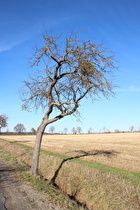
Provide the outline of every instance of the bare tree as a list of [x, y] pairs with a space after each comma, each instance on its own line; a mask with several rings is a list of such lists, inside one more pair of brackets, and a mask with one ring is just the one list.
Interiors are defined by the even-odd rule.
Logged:
[[81, 134], [82, 130], [82, 129], [79, 125], [77, 128], [77, 133]]
[[107, 129], [104, 125], [103, 129], [103, 133], [106, 133], [107, 131]]
[[7, 123], [8, 117], [5, 115], [0, 115], [0, 131], [1, 133], [1, 129], [5, 127], [7, 127]]
[[52, 125], [49, 129], [49, 133], [53, 134], [55, 130], [55, 127], [53, 126]]
[[77, 131], [75, 127], [72, 128], [72, 133], [75, 134], [77, 133]]
[[117, 129], [115, 129], [115, 133], [120, 133], [121, 131]]
[[92, 130], [91, 126], [88, 130], [89, 135], [91, 132], [92, 134]]
[[134, 126], [130, 126], [130, 131], [133, 132], [134, 130]]
[[36, 134], [36, 130], [33, 128], [31, 128], [31, 132], [34, 134]]
[[69, 129], [65, 127], [64, 129], [64, 133], [67, 134], [68, 130]]
[[26, 130], [23, 124], [19, 123], [20, 124], [17, 124], [14, 128], [15, 131], [20, 133], [26, 131]]
[[[116, 69], [114, 59], [113, 53], [106, 49], [104, 47], [102, 44], [94, 44], [91, 40], [85, 41], [78, 38], [78, 34], [72, 35], [67, 38], [44, 35], [43, 37], [44, 43], [42, 47], [36, 48], [32, 60], [31, 67], [36, 68], [35, 74], [30, 76], [30, 80], [24, 82], [24, 86], [22, 90], [22, 94], [24, 103], [23, 105], [23, 109], [27, 110], [32, 104], [34, 108], [38, 109], [40, 106], [44, 108], [45, 112], [44, 116], [40, 125], [37, 130], [36, 140], [35, 145], [32, 165], [31, 170], [32, 174], [37, 174], [38, 169], [39, 157], [40, 149], [42, 140], [42, 136], [47, 125], [61, 119], [66, 116], [76, 113], [79, 106], [81, 100], [86, 97], [90, 96], [93, 100], [101, 95], [101, 93], [106, 97], [113, 94], [113, 87], [111, 75], [114, 71]], [[52, 118], [49, 116], [53, 113], [54, 114]], [[41, 70], [44, 63], [45, 68]], [[55, 115], [56, 111], [59, 113]], [[40, 70], [39, 67], [39, 63], [40, 65]]]

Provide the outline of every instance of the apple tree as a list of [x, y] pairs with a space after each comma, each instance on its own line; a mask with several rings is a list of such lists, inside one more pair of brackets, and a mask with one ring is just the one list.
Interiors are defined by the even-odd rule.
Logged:
[[37, 109], [43, 106], [44, 116], [37, 130], [32, 164], [31, 169], [32, 174], [37, 174], [38, 172], [39, 157], [42, 138], [46, 126], [67, 116], [76, 113], [79, 107], [81, 100], [86, 97], [91, 97], [92, 101], [103, 94], [104, 98], [114, 94], [113, 91], [112, 76], [116, 68], [116, 63], [114, 59], [114, 54], [103, 46], [103, 44], [96, 44], [90, 40], [83, 40], [76, 34], [65, 38], [57, 36], [43, 35], [43, 43], [41, 47], [36, 47], [33, 55], [31, 58], [31, 66], [33, 69], [34, 73], [30, 75], [29, 81], [24, 81], [24, 85], [22, 91], [21, 91], [23, 103], [23, 109], [27, 110], [31, 107]]

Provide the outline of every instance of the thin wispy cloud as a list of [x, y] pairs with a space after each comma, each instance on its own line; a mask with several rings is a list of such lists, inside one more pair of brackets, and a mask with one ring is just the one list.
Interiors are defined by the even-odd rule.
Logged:
[[140, 92], [140, 87], [132, 86], [129, 87], [125, 89], [120, 89], [115, 92]]
[[11, 34], [7, 34], [5, 37], [4, 36], [2, 40], [1, 38], [0, 45], [0, 53], [6, 51], [11, 50], [12, 48], [17, 46], [22, 43], [26, 40], [31, 37], [31, 33], [30, 33], [27, 31], [25, 32], [21, 30], [22, 31], [18, 31], [18, 33], [12, 33], [11, 31]]
[[26, 26], [26, 28], [21, 27], [15, 32], [13, 31], [8, 33], [8, 31], [6, 35], [7, 36], [4, 36], [0, 35], [0, 53], [6, 51], [10, 50], [14, 47], [29, 39], [33, 36], [43, 33], [43, 31], [51, 29], [51, 27], [54, 27], [64, 23], [64, 22], [69, 21], [73, 18], [71, 17], [63, 17], [56, 20], [52, 19], [52, 20], [47, 18], [46, 20], [41, 20], [41, 21], [34, 24], [32, 23], [28, 25], [30, 26]]
[[18, 40], [20, 41], [15, 42], [17, 41], [14, 42], [2, 44], [0, 44], [0, 52], [2, 52], [10, 50], [14, 47], [18, 45], [24, 41], [22, 40]]
[[140, 87], [132, 86], [130, 86], [129, 89], [130, 91], [139, 92], [140, 92]]

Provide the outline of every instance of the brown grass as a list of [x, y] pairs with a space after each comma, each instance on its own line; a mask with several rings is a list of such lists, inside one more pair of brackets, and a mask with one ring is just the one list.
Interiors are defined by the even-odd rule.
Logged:
[[[127, 170], [140, 172], [140, 133], [138, 132], [136, 133], [120, 133], [98, 134], [92, 134], [70, 135], [44, 135], [42, 144], [42, 148], [48, 151], [54, 152], [62, 154], [66, 154], [70, 156], [74, 156], [78, 154], [79, 154], [79, 150], [89, 151], [98, 150], [112, 151], [116, 152], [116, 156], [112, 156], [111, 158], [106, 157], [102, 155], [98, 156], [91, 156], [85, 157], [83, 158], [89, 160], [93, 161], [112, 166], [115, 166]], [[0, 138], [3, 139], [11, 141], [21, 142], [22, 143], [30, 146], [34, 146], [35, 136], [28, 136], [30, 135], [24, 136], [2, 136], [1, 134]]]
[[[139, 173], [129, 172], [115, 168], [109, 167], [99, 164], [94, 164], [91, 162], [76, 159], [66, 161], [61, 168], [57, 177], [56, 178], [55, 183], [61, 188], [64, 193], [68, 194], [82, 204], [87, 206], [89, 210], [101, 209], [102, 210], [136, 210], [140, 209], [140, 194]], [[46, 179], [50, 180], [62, 161], [62, 160], [67, 157], [43, 151], [41, 151], [40, 158], [39, 170], [41, 175]], [[9, 152], [20, 160], [24, 162], [30, 166], [31, 164], [32, 154], [33, 150], [31, 148], [23, 146], [20, 144], [14, 143], [10, 143], [6, 141], [0, 141], [0, 147]]]

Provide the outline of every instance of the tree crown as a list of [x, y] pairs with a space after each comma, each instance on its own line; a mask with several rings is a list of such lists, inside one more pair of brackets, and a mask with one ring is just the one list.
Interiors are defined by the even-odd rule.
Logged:
[[41, 106], [44, 108], [49, 106], [48, 113], [51, 113], [53, 108], [57, 108], [60, 112], [62, 117], [66, 115], [74, 113], [77, 110], [80, 100], [89, 95], [94, 99], [102, 93], [106, 97], [113, 94], [112, 74], [116, 68], [113, 53], [105, 48], [102, 44], [95, 44], [90, 41], [85, 41], [79, 40], [77, 36], [74, 35], [67, 38], [62, 43], [61, 37], [47, 36], [43, 36], [44, 42], [43, 47], [34, 49], [36, 50], [32, 58], [33, 60], [31, 67], [37, 67], [40, 63], [40, 66], [45, 65], [45, 67], [43, 70], [39, 70], [30, 77], [30, 81], [24, 81], [24, 88], [22, 92], [23, 100], [24, 101], [23, 108], [26, 109], [32, 105], [37, 109]]
[[7, 127], [7, 126], [8, 122], [7, 124], [8, 117], [5, 115], [0, 115], [0, 130], [1, 132], [1, 128]]
[[14, 128], [15, 131], [20, 133], [24, 131], [26, 131], [26, 130], [23, 124], [22, 123], [18, 123]]

